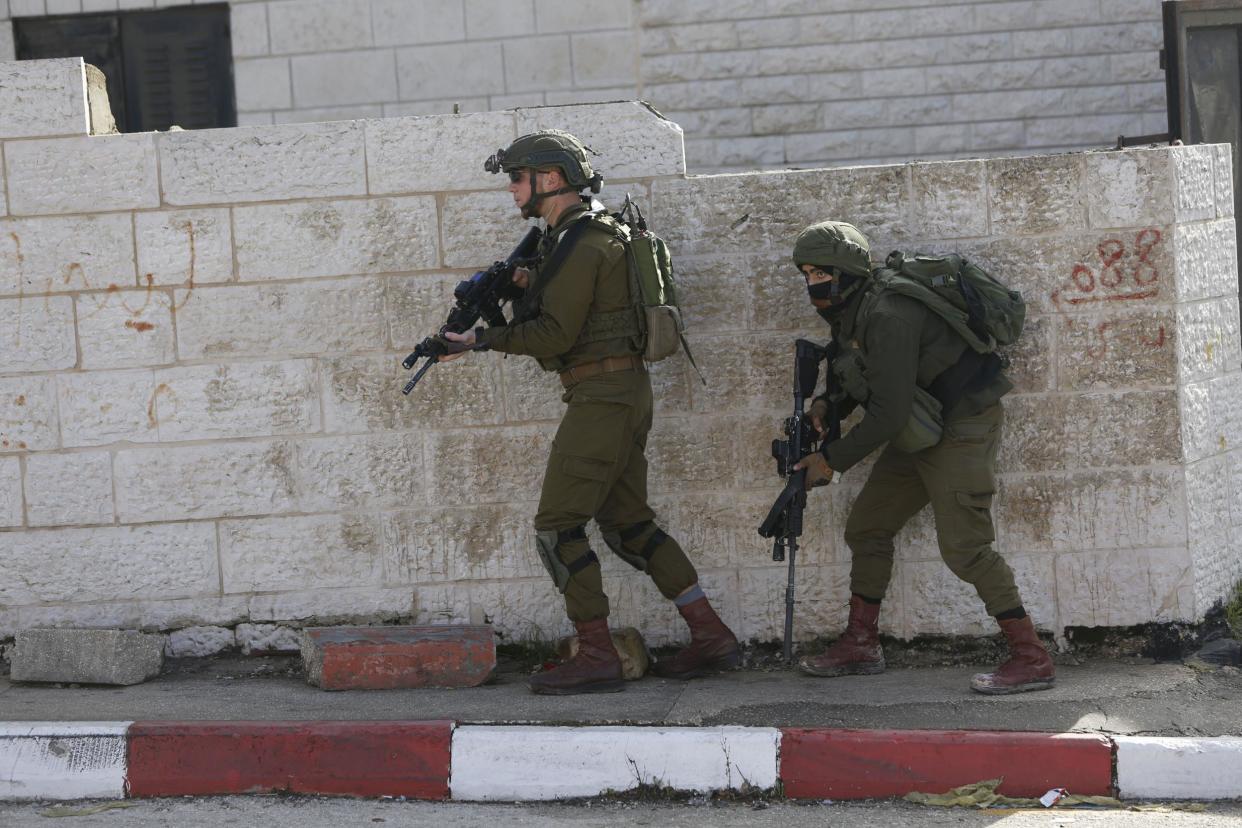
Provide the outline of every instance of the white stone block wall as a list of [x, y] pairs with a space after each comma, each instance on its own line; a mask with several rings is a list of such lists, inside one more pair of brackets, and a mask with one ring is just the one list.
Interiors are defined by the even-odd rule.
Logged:
[[[246, 125], [451, 113], [509, 109], [518, 106], [625, 100], [639, 98], [639, 38], [635, 0], [229, 0], [239, 123]], [[14, 51], [9, 17], [156, 8], [201, 3], [205, 0], [19, 0], [15, 4], [0, 3], [0, 61], [12, 59]]]
[[[1159, 0], [729, 0], [230, 0], [239, 122], [243, 125], [336, 120], [465, 112], [643, 98], [685, 128], [688, 165], [695, 172], [900, 162], [1107, 147], [1120, 135], [1166, 131], [1164, 74], [1157, 59], [1162, 42]], [[20, 16], [173, 6], [192, 0], [10, 0], [9, 14]], [[0, 25], [0, 60], [11, 58], [13, 47], [8, 25]]]
[[[967, 253], [1025, 293], [1031, 306], [1027, 332], [1015, 352], [996, 512], [1000, 547], [1016, 571], [1028, 606], [1045, 629], [1199, 619], [1240, 575], [1239, 430], [1233, 397], [1242, 373], [1228, 152], [1220, 146], [686, 178], [680, 129], [639, 104], [609, 105], [134, 136], [46, 137], [31, 113], [32, 136], [0, 140], [9, 186], [0, 223], [0, 638], [23, 626], [75, 624], [157, 628], [404, 618], [420, 622], [491, 621], [508, 637], [549, 637], [567, 629], [560, 600], [537, 561], [530, 527], [544, 461], [562, 407], [558, 383], [528, 360], [485, 353], [433, 370], [409, 399], [399, 360], [443, 319], [456, 281], [505, 254], [524, 229], [499, 181], [477, 174], [479, 159], [533, 125], [594, 129], [609, 203], [634, 192], [676, 255], [693, 348], [710, 383], [703, 387], [680, 357], [652, 367], [658, 405], [649, 447], [652, 498], [663, 525], [682, 541], [727, 620], [749, 639], [779, 636], [785, 573], [754, 529], [779, 487], [767, 449], [789, 407], [789, 364], [794, 336], [825, 337], [787, 257], [802, 226], [830, 215], [858, 223], [881, 255], [893, 248]], [[926, 514], [902, 535], [885, 628], [896, 635], [992, 632], [980, 602], [941, 564]], [[813, 493], [799, 576], [799, 637], [835, 633], [844, 621], [849, 562], [839, 529], [867, 470], [858, 468], [838, 486]], [[682, 622], [646, 579], [609, 555], [597, 535], [616, 624], [637, 624], [658, 644], [683, 636]], [[101, 171], [85, 188], [100, 191], [100, 211], [78, 202], [54, 157]]]
[[686, 129], [688, 164], [693, 171], [820, 166], [1014, 154], [1015, 150], [1044, 152], [1113, 145], [1117, 135], [1166, 132], [1164, 77], [1158, 62], [1162, 33], [1159, 0], [788, 0], [725, 3], [718, 0], [641, 0], [642, 95]]

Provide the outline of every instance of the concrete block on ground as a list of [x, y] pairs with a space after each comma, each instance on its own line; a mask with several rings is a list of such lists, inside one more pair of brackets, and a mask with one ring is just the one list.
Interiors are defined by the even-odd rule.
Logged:
[[274, 624], [255, 624], [243, 623], [236, 626], [236, 639], [244, 655], [290, 654], [298, 652], [301, 646], [299, 631], [291, 628]]
[[215, 626], [196, 626], [174, 631], [169, 634], [165, 649], [166, 656], [174, 658], [197, 657], [209, 657], [236, 646], [237, 641], [235, 632], [230, 628]]
[[496, 667], [495, 642], [492, 627], [485, 625], [444, 625], [440, 626], [354, 627], [309, 628], [303, 632], [301, 642], [302, 656], [308, 683], [326, 690], [419, 688], [426, 687], [472, 687], [484, 683]]
[[132, 630], [34, 629], [18, 631], [11, 663], [11, 677], [13, 681], [124, 685], [138, 684], [159, 674], [163, 662], [164, 636], [147, 634]]
[[[611, 631], [612, 640], [621, 660], [623, 680], [632, 681], [642, 678], [646, 673], [650, 664], [650, 657], [644, 640], [640, 632], [635, 627], [623, 627]], [[568, 636], [559, 640], [556, 649], [557, 657], [562, 661], [567, 661], [577, 653], [579, 646], [578, 636]]]

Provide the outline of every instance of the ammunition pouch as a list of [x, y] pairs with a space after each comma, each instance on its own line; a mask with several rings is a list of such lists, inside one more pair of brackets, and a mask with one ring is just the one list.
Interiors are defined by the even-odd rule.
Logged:
[[579, 540], [585, 541], [587, 537], [584, 524], [567, 530], [540, 530], [535, 533], [538, 552], [543, 563], [560, 593], [565, 594], [572, 577], [592, 564], [598, 564], [598, 556], [589, 548], [580, 556], [567, 564], [560, 555], [559, 548], [566, 543]]
[[891, 447], [906, 453], [915, 453], [931, 447], [939, 443], [943, 434], [943, 425], [942, 406], [934, 396], [922, 388], [915, 386], [910, 418], [899, 434], [890, 441]]
[[679, 307], [671, 305], [644, 306], [645, 316], [645, 332], [644, 359], [649, 362], [659, 361], [674, 354], [682, 344], [685, 327]]
[[[943, 434], [943, 408], [940, 399], [921, 387], [915, 386], [910, 417], [903, 429], [888, 443], [894, 448], [905, 453], [915, 453], [938, 444]], [[849, 348], [832, 362], [831, 369], [841, 387], [847, 395], [865, 406], [870, 397], [870, 390], [867, 382], [865, 362], [860, 350]]]
[[870, 396], [870, 391], [866, 377], [865, 363], [861, 353], [857, 349], [845, 347], [842, 353], [832, 361], [830, 368], [837, 380], [839, 386], [849, 397], [864, 405]]

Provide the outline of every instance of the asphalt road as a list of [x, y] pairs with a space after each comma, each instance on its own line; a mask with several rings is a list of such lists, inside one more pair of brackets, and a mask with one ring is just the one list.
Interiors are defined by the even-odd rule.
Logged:
[[894, 828], [983, 828], [1237, 828], [1242, 822], [1242, 802], [1207, 804], [1202, 812], [1185, 810], [1187, 804], [1142, 806], [1145, 810], [1096, 810], [983, 811], [923, 807], [901, 802], [833, 803], [724, 803], [693, 799], [679, 803], [605, 802], [536, 805], [446, 804], [283, 797], [210, 798], [127, 801], [126, 807], [60, 820], [50, 819], [61, 807], [73, 812], [104, 803], [34, 804], [0, 804], [0, 824], [8, 828], [61, 825], [73, 828], [99, 826], [122, 828], [249, 826], [295, 826], [299, 828], [341, 828], [345, 826], [434, 826], [438, 828], [463, 828], [515, 826], [526, 828], [592, 828], [599, 826], [651, 826], [659, 828], [835, 828], [890, 826]]

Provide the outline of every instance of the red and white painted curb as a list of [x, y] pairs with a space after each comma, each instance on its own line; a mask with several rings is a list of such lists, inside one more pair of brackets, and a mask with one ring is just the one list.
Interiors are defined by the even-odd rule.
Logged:
[[121, 798], [125, 795], [126, 761], [126, 736], [130, 722], [39, 723], [35, 722], [0, 723], [0, 800], [47, 799]]
[[1117, 795], [1126, 799], [1226, 799], [1242, 797], [1242, 738], [1166, 738], [1008, 732], [787, 729], [749, 727], [494, 726], [459, 725], [446, 721], [332, 721], [328, 722], [208, 722], [0, 723], [0, 801], [207, 795], [272, 792], [463, 801], [530, 801], [586, 797], [648, 786], [694, 792], [780, 790], [791, 799], [855, 799], [900, 796], [913, 791], [936, 792], [989, 778], [1003, 777], [1002, 794], [1035, 797], [1056, 786], [1076, 794]]

